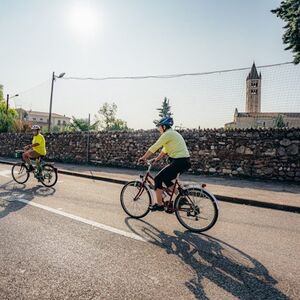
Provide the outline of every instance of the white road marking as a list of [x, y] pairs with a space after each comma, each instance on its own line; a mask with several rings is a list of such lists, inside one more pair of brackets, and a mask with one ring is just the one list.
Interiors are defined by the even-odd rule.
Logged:
[[110, 226], [93, 221], [84, 218], [68, 213], [43, 205], [30, 201], [20, 198], [14, 200], [17, 201], [36, 207], [37, 207], [56, 214], [75, 220], [95, 227], [114, 233], [133, 239], [140, 241], [147, 242], [147, 241], [138, 235], [136, 234], [121, 230]]
[[8, 170], [4, 170], [0, 171], [0, 176], [7, 177], [7, 178], [11, 177], [11, 170], [10, 169]]

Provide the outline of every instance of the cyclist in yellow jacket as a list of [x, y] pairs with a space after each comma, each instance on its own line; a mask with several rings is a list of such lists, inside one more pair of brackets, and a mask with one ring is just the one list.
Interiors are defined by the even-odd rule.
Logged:
[[31, 163], [31, 159], [36, 159], [42, 156], [46, 156], [46, 145], [44, 136], [40, 133], [41, 130], [39, 125], [33, 125], [31, 129], [32, 129], [34, 135], [32, 140], [32, 144], [28, 145], [24, 147], [25, 152], [23, 154], [23, 159], [28, 163], [29, 167], [29, 172], [34, 170], [34, 168]]
[[190, 168], [190, 155], [185, 142], [182, 136], [176, 131], [172, 129], [173, 123], [173, 117], [164, 117], [156, 124], [159, 130], [161, 135], [157, 142], [151, 146], [148, 150], [138, 161], [144, 161], [162, 147], [160, 154], [156, 157], [154, 162], [156, 162], [163, 158], [166, 155], [168, 155], [170, 163], [164, 168], [159, 172], [155, 178], [155, 191], [157, 200], [156, 204], [151, 207], [152, 211], [162, 211], [164, 210], [162, 198], [162, 184], [164, 183], [168, 188], [174, 185], [173, 184], [172, 180], [175, 179], [178, 173], [182, 173]]

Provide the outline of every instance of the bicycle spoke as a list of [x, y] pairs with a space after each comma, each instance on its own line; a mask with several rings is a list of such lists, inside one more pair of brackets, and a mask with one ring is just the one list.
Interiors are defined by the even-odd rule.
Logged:
[[180, 196], [177, 201], [176, 208], [176, 215], [180, 223], [187, 228], [194, 231], [199, 232], [207, 230], [212, 227], [215, 223], [218, 215], [217, 207], [214, 201], [209, 194], [205, 193], [202, 189], [198, 188], [187, 188], [187, 196]]
[[26, 183], [25, 182], [28, 180], [29, 176], [29, 172], [28, 174], [27, 169], [23, 163], [20, 163], [13, 165], [12, 170], [12, 176], [15, 181], [20, 184]]
[[150, 196], [148, 192], [142, 187], [140, 182], [131, 182], [129, 183], [123, 187], [120, 200], [123, 208], [127, 214], [133, 217], [141, 217], [148, 213], [149, 209], [150, 201]]
[[40, 176], [40, 180], [42, 183], [44, 185], [48, 187], [54, 186], [56, 184], [57, 180], [57, 173], [55, 168], [51, 165], [43, 165], [41, 171], [39, 175]]

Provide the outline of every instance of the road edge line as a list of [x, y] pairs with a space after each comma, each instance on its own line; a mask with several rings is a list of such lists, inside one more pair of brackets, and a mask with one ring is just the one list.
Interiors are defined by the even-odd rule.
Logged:
[[54, 208], [40, 204], [35, 202], [20, 198], [17, 198], [13, 201], [16, 201], [29, 205], [57, 214], [82, 223], [107, 231], [126, 237], [139, 241], [146, 242], [148, 241], [136, 234], [129, 232], [107, 225], [94, 221], [83, 218]]

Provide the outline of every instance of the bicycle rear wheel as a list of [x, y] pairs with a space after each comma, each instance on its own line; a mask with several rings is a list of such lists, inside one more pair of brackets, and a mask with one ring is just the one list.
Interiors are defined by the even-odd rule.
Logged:
[[203, 189], [194, 187], [191, 187], [184, 190], [184, 195], [178, 195], [175, 201], [175, 213], [178, 220], [184, 227], [191, 231], [196, 232], [203, 232], [208, 230], [214, 226], [218, 218], [218, 207], [216, 201], [208, 192]]
[[134, 218], [141, 218], [145, 216], [149, 213], [150, 209], [151, 199], [150, 192], [144, 187], [140, 181], [133, 181], [128, 183], [123, 187], [120, 195], [120, 199], [121, 205], [124, 211], [130, 216]]
[[25, 164], [25, 163], [21, 162], [23, 163], [18, 163], [14, 165], [13, 165], [11, 173], [14, 180], [15, 181], [20, 184], [22, 184], [26, 183], [30, 176], [27, 168]]
[[40, 179], [40, 181], [43, 185], [47, 187], [51, 187], [55, 185], [57, 181], [58, 177], [57, 173], [57, 169], [53, 166], [49, 164], [44, 164], [42, 167]]

